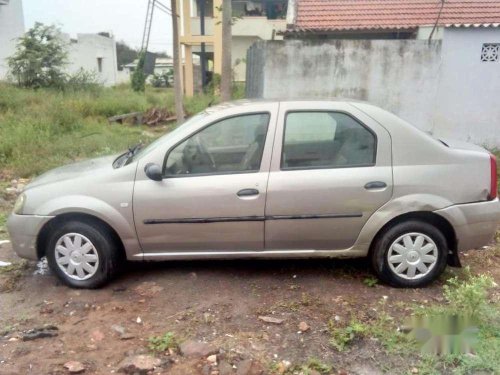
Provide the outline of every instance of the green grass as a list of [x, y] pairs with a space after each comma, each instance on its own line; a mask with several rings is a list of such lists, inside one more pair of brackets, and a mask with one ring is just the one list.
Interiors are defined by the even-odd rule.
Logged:
[[500, 324], [500, 303], [489, 300], [489, 293], [491, 289], [497, 286], [491, 277], [483, 275], [472, 275], [467, 267], [461, 277], [450, 278], [445, 286], [443, 295], [447, 304], [422, 309], [416, 313], [426, 316], [452, 316], [457, 314], [470, 318], [475, 324], [478, 330], [473, 354], [451, 353], [446, 353], [440, 357], [424, 355], [422, 359], [422, 373], [437, 374], [442, 373], [444, 367], [451, 368], [454, 374], [466, 374], [483, 371], [487, 373], [500, 373]]
[[378, 283], [379, 280], [377, 278], [373, 277], [368, 277], [364, 279], [363, 280], [363, 284], [364, 284], [369, 287], [375, 287]]
[[[299, 365], [294, 366], [287, 370], [285, 374], [301, 374], [305, 375], [318, 374], [318, 373], [322, 375], [325, 374], [329, 374], [333, 372], [333, 367], [327, 364], [316, 358], [313, 357], [308, 359], [306, 363]], [[280, 373], [279, 369], [274, 369], [274, 373]]]
[[[140, 141], [151, 142], [151, 131], [145, 133], [146, 127], [112, 124], [108, 124], [107, 118], [114, 115], [146, 110], [152, 107], [166, 107], [169, 111], [174, 112], [174, 98], [172, 89], [156, 89], [149, 86], [145, 93], [134, 93], [126, 84], [113, 88], [102, 88], [85, 91], [28, 90], [0, 83], [0, 171], [3, 175], [13, 177], [32, 177], [56, 166], [77, 160], [111, 154], [122, 150]], [[185, 99], [185, 110], [191, 115], [203, 110], [211, 102], [216, 103], [217, 99], [210, 95], [202, 95]]]
[[335, 320], [330, 320], [328, 323], [328, 330], [330, 334], [330, 345], [340, 352], [345, 350], [351, 343], [357, 339], [361, 338], [368, 332], [368, 327], [364, 323], [360, 322], [355, 319], [352, 319], [347, 326], [339, 326]]
[[[422, 351], [416, 359], [415, 367], [419, 368], [419, 374], [441, 374], [445, 372], [455, 374], [468, 374], [482, 371], [488, 373], [500, 373], [500, 308], [498, 302], [490, 301], [489, 295], [492, 288], [497, 287], [491, 277], [483, 275], [472, 275], [467, 267], [462, 273], [461, 277], [454, 277], [448, 280], [443, 289], [444, 304], [415, 307], [415, 317], [423, 317], [428, 323], [427, 329], [431, 330], [435, 334], [442, 334], [450, 327], [454, 327], [458, 324], [454, 317], [462, 317], [474, 324], [478, 329], [472, 354], [468, 354], [457, 350], [460, 340], [451, 338], [440, 347], [443, 352], [439, 355], [432, 354]], [[395, 331], [396, 322], [388, 320], [382, 308], [380, 316], [374, 324], [367, 327], [365, 333], [365, 337], [375, 337], [383, 344], [389, 354], [406, 356], [420, 352], [422, 343], [418, 343], [412, 336]]]
[[0, 211], [0, 240], [6, 239], [7, 237], [6, 223], [8, 214]]
[[[407, 358], [406, 364], [397, 370], [401, 373], [411, 373], [412, 368], [417, 368], [419, 374], [440, 374], [444, 373], [457, 374], [487, 373], [500, 374], [500, 306], [497, 300], [491, 298], [491, 290], [497, 287], [492, 278], [484, 275], [472, 275], [469, 269], [465, 268], [458, 277], [453, 277], [448, 280], [443, 288], [444, 303], [413, 307], [412, 323], [393, 318], [389, 313], [389, 307], [386, 299], [382, 298], [378, 303], [376, 319], [369, 321], [360, 321], [355, 314], [345, 323], [330, 320], [327, 325], [331, 347], [340, 352], [351, 350], [353, 352], [358, 341], [375, 339], [385, 351], [388, 357], [399, 358]], [[419, 327], [419, 333], [425, 328], [434, 335], [449, 335], [452, 330], [458, 332], [468, 325], [477, 326], [477, 335], [472, 342], [472, 353], [464, 353], [460, 344], [464, 342], [464, 337], [443, 336], [437, 341], [418, 340], [419, 335], [414, 336], [415, 330], [405, 334], [410, 327]], [[431, 344], [439, 341], [442, 345], [436, 348], [441, 351], [439, 355], [430, 352], [434, 347], [425, 344]], [[415, 322], [425, 322], [420, 326]], [[397, 327], [406, 327], [403, 331]], [[460, 329], [460, 322], [465, 322]]]
[[176, 350], [178, 346], [177, 340], [173, 332], [168, 332], [161, 336], [153, 336], [148, 339], [148, 346], [151, 351], [159, 353], [162, 353], [170, 349]]

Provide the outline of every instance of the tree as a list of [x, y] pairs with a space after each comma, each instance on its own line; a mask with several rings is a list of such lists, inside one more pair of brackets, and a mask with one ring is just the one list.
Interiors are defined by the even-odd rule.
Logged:
[[223, 0], [222, 9], [222, 45], [221, 78], [221, 97], [222, 101], [227, 101], [231, 100], [232, 73], [231, 58], [232, 26], [232, 7], [231, 0]]
[[173, 58], [174, 82], [175, 104], [175, 108], [177, 119], [177, 123], [180, 124], [184, 122], [183, 96], [182, 89], [181, 77], [180, 73], [181, 67], [180, 60], [178, 23], [177, 0], [171, 0], [172, 25], [173, 31]]
[[118, 69], [122, 69], [123, 65], [125, 65], [132, 62], [136, 59], [138, 58], [139, 53], [137, 50], [133, 49], [126, 44], [125, 42], [121, 41], [120, 42], [116, 42], [116, 46], [117, 60]]
[[34, 27], [29, 30], [23, 36], [18, 39], [14, 55], [8, 58], [8, 63], [11, 73], [20, 86], [28, 88], [57, 87], [64, 86], [65, 76], [63, 69], [67, 62], [67, 44], [62, 40], [60, 30], [54, 26], [47, 26], [40, 23], [35, 23]]
[[133, 90], [137, 92], [144, 92], [145, 90], [145, 82], [147, 77], [144, 71], [145, 60], [146, 58], [146, 54], [145, 52], [141, 52], [139, 56], [138, 62], [136, 67], [132, 75], [131, 80], [131, 85]]

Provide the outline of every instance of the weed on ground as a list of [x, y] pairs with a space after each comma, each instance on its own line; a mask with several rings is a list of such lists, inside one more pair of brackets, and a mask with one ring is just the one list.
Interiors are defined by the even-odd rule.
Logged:
[[[147, 144], [170, 129], [153, 133], [147, 127], [117, 124], [109, 124], [107, 118], [116, 115], [134, 112], [143, 112], [153, 107], [167, 108], [170, 112], [174, 112], [174, 99], [172, 89], [161, 89], [148, 87], [145, 93], [135, 93], [126, 85], [110, 88], [62, 92], [48, 89], [32, 90], [18, 88], [14, 86], [0, 83], [0, 171], [13, 177], [32, 177], [54, 167], [73, 161], [117, 153], [141, 141]], [[185, 109], [189, 115], [195, 114], [218, 100], [211, 95], [201, 95], [185, 99]]]

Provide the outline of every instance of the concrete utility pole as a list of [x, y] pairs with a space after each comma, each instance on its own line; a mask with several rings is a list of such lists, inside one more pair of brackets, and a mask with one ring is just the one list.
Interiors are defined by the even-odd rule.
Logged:
[[179, 40], [178, 17], [177, 4], [177, 0], [171, 0], [172, 21], [173, 35], [173, 48], [174, 80], [175, 108], [177, 119], [177, 123], [181, 125], [184, 121], [183, 96], [182, 88], [181, 75], [181, 70], [182, 68], [180, 56]]
[[222, 9], [222, 45], [221, 78], [221, 97], [222, 101], [227, 101], [231, 100], [232, 72], [232, 55], [231, 51], [232, 35], [232, 0], [223, 0]]
[[[203, 41], [201, 44], [200, 62], [202, 91], [205, 92], [207, 84], [207, 75], [206, 52], [206, 45]], [[200, 14], [200, 33], [203, 37], [205, 34], [205, 12], [206, 14], [205, 0], [198, 0], [197, 5], [198, 3], [198, 7]]]

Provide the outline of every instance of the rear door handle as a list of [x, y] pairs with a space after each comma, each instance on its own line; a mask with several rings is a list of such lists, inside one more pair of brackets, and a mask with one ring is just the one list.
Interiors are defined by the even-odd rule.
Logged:
[[252, 196], [260, 194], [258, 193], [260, 192], [256, 189], [241, 189], [237, 194], [237, 196], [242, 197]]
[[382, 189], [387, 187], [387, 185], [385, 182], [379, 181], [373, 181], [366, 184], [365, 184], [364, 188], [368, 190], [378, 189]]

